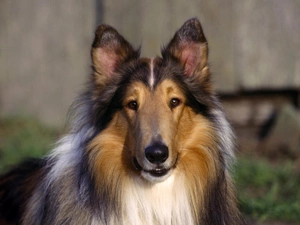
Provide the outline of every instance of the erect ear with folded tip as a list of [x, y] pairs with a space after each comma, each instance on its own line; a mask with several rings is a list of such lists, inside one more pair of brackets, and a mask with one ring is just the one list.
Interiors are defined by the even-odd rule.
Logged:
[[195, 18], [189, 20], [183, 24], [183, 26], [177, 31], [172, 39], [162, 53], [164, 59], [170, 57], [176, 60], [183, 66], [184, 70], [184, 74], [188, 77], [193, 77], [202, 79], [208, 79], [209, 75], [209, 72], [207, 64], [208, 54], [208, 45], [201, 26], [200, 22]]
[[94, 70], [94, 74], [95, 82], [101, 85], [105, 84], [107, 80], [111, 79], [114, 74], [120, 65], [132, 59], [139, 57], [139, 51], [135, 51], [131, 45], [112, 27], [107, 25], [100, 25], [97, 29], [95, 33], [95, 37], [92, 46], [91, 52], [92, 62]]

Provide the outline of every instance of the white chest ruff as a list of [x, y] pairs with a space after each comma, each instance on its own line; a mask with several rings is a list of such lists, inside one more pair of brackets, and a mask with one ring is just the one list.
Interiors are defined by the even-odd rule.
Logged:
[[[190, 225], [195, 225], [193, 209], [192, 211], [190, 196], [186, 187], [183, 179], [179, 179], [174, 175], [173, 175], [163, 182], [154, 184], [148, 184], [138, 178], [132, 179], [128, 182], [122, 192], [122, 200], [121, 204], [122, 210], [122, 218], [117, 218], [114, 216], [108, 219], [109, 224], [132, 225], [183, 225], [181, 224]], [[98, 221], [94, 220], [93, 225], [103, 225]]]

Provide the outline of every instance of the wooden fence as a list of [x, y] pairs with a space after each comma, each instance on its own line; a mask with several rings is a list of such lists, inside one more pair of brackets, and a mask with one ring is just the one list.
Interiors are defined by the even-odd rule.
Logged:
[[23, 114], [36, 117], [45, 123], [55, 126], [63, 124], [67, 109], [78, 92], [82, 89], [84, 81], [90, 72], [89, 63], [89, 50], [96, 24], [104, 22], [114, 26], [135, 46], [142, 45], [142, 55], [152, 56], [160, 54], [160, 47], [167, 42], [184, 21], [192, 17], [198, 17], [201, 21], [210, 46], [210, 61], [217, 89], [220, 93], [231, 94], [261, 90], [300, 90], [300, 2], [296, 0], [252, 0], [236, 1], [212, 0], [208, 1], [198, 0], [163, 0], [147, 0], [143, 1], [133, 0], [87, 0], [83, 1], [67, 0], [54, 1], [38, 0], [1, 0], [0, 5], [0, 115], [5, 116]]

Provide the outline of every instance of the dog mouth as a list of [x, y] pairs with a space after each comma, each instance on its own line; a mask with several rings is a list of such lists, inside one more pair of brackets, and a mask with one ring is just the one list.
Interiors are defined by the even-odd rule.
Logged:
[[168, 168], [158, 167], [152, 170], [147, 170], [142, 167], [138, 162], [135, 156], [133, 159], [133, 163], [135, 167], [138, 171], [142, 171], [150, 174], [151, 176], [156, 177], [161, 177], [166, 175], [171, 169], [172, 168]]

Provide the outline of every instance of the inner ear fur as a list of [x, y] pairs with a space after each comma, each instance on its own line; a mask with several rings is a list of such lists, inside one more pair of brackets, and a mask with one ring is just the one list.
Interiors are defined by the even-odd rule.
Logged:
[[201, 26], [200, 22], [195, 18], [193, 18], [184, 23], [182, 27], [177, 31], [170, 42], [164, 50], [163, 48], [162, 55], [164, 59], [171, 58], [176, 60], [182, 65], [184, 69], [184, 73], [187, 77], [191, 77], [195, 76], [203, 79], [205, 75], [205, 77], [209, 76], [209, 73], [207, 65], [208, 53], [208, 45]]
[[135, 51], [131, 45], [126, 41], [124, 37], [119, 34], [114, 28], [108, 25], [100, 25], [97, 29], [95, 33], [95, 37], [93, 42], [91, 51], [92, 63], [94, 70], [94, 75], [95, 81], [99, 84], [105, 84], [107, 80], [112, 79], [117, 69], [124, 63], [133, 59], [137, 59], [139, 56], [139, 51]]

